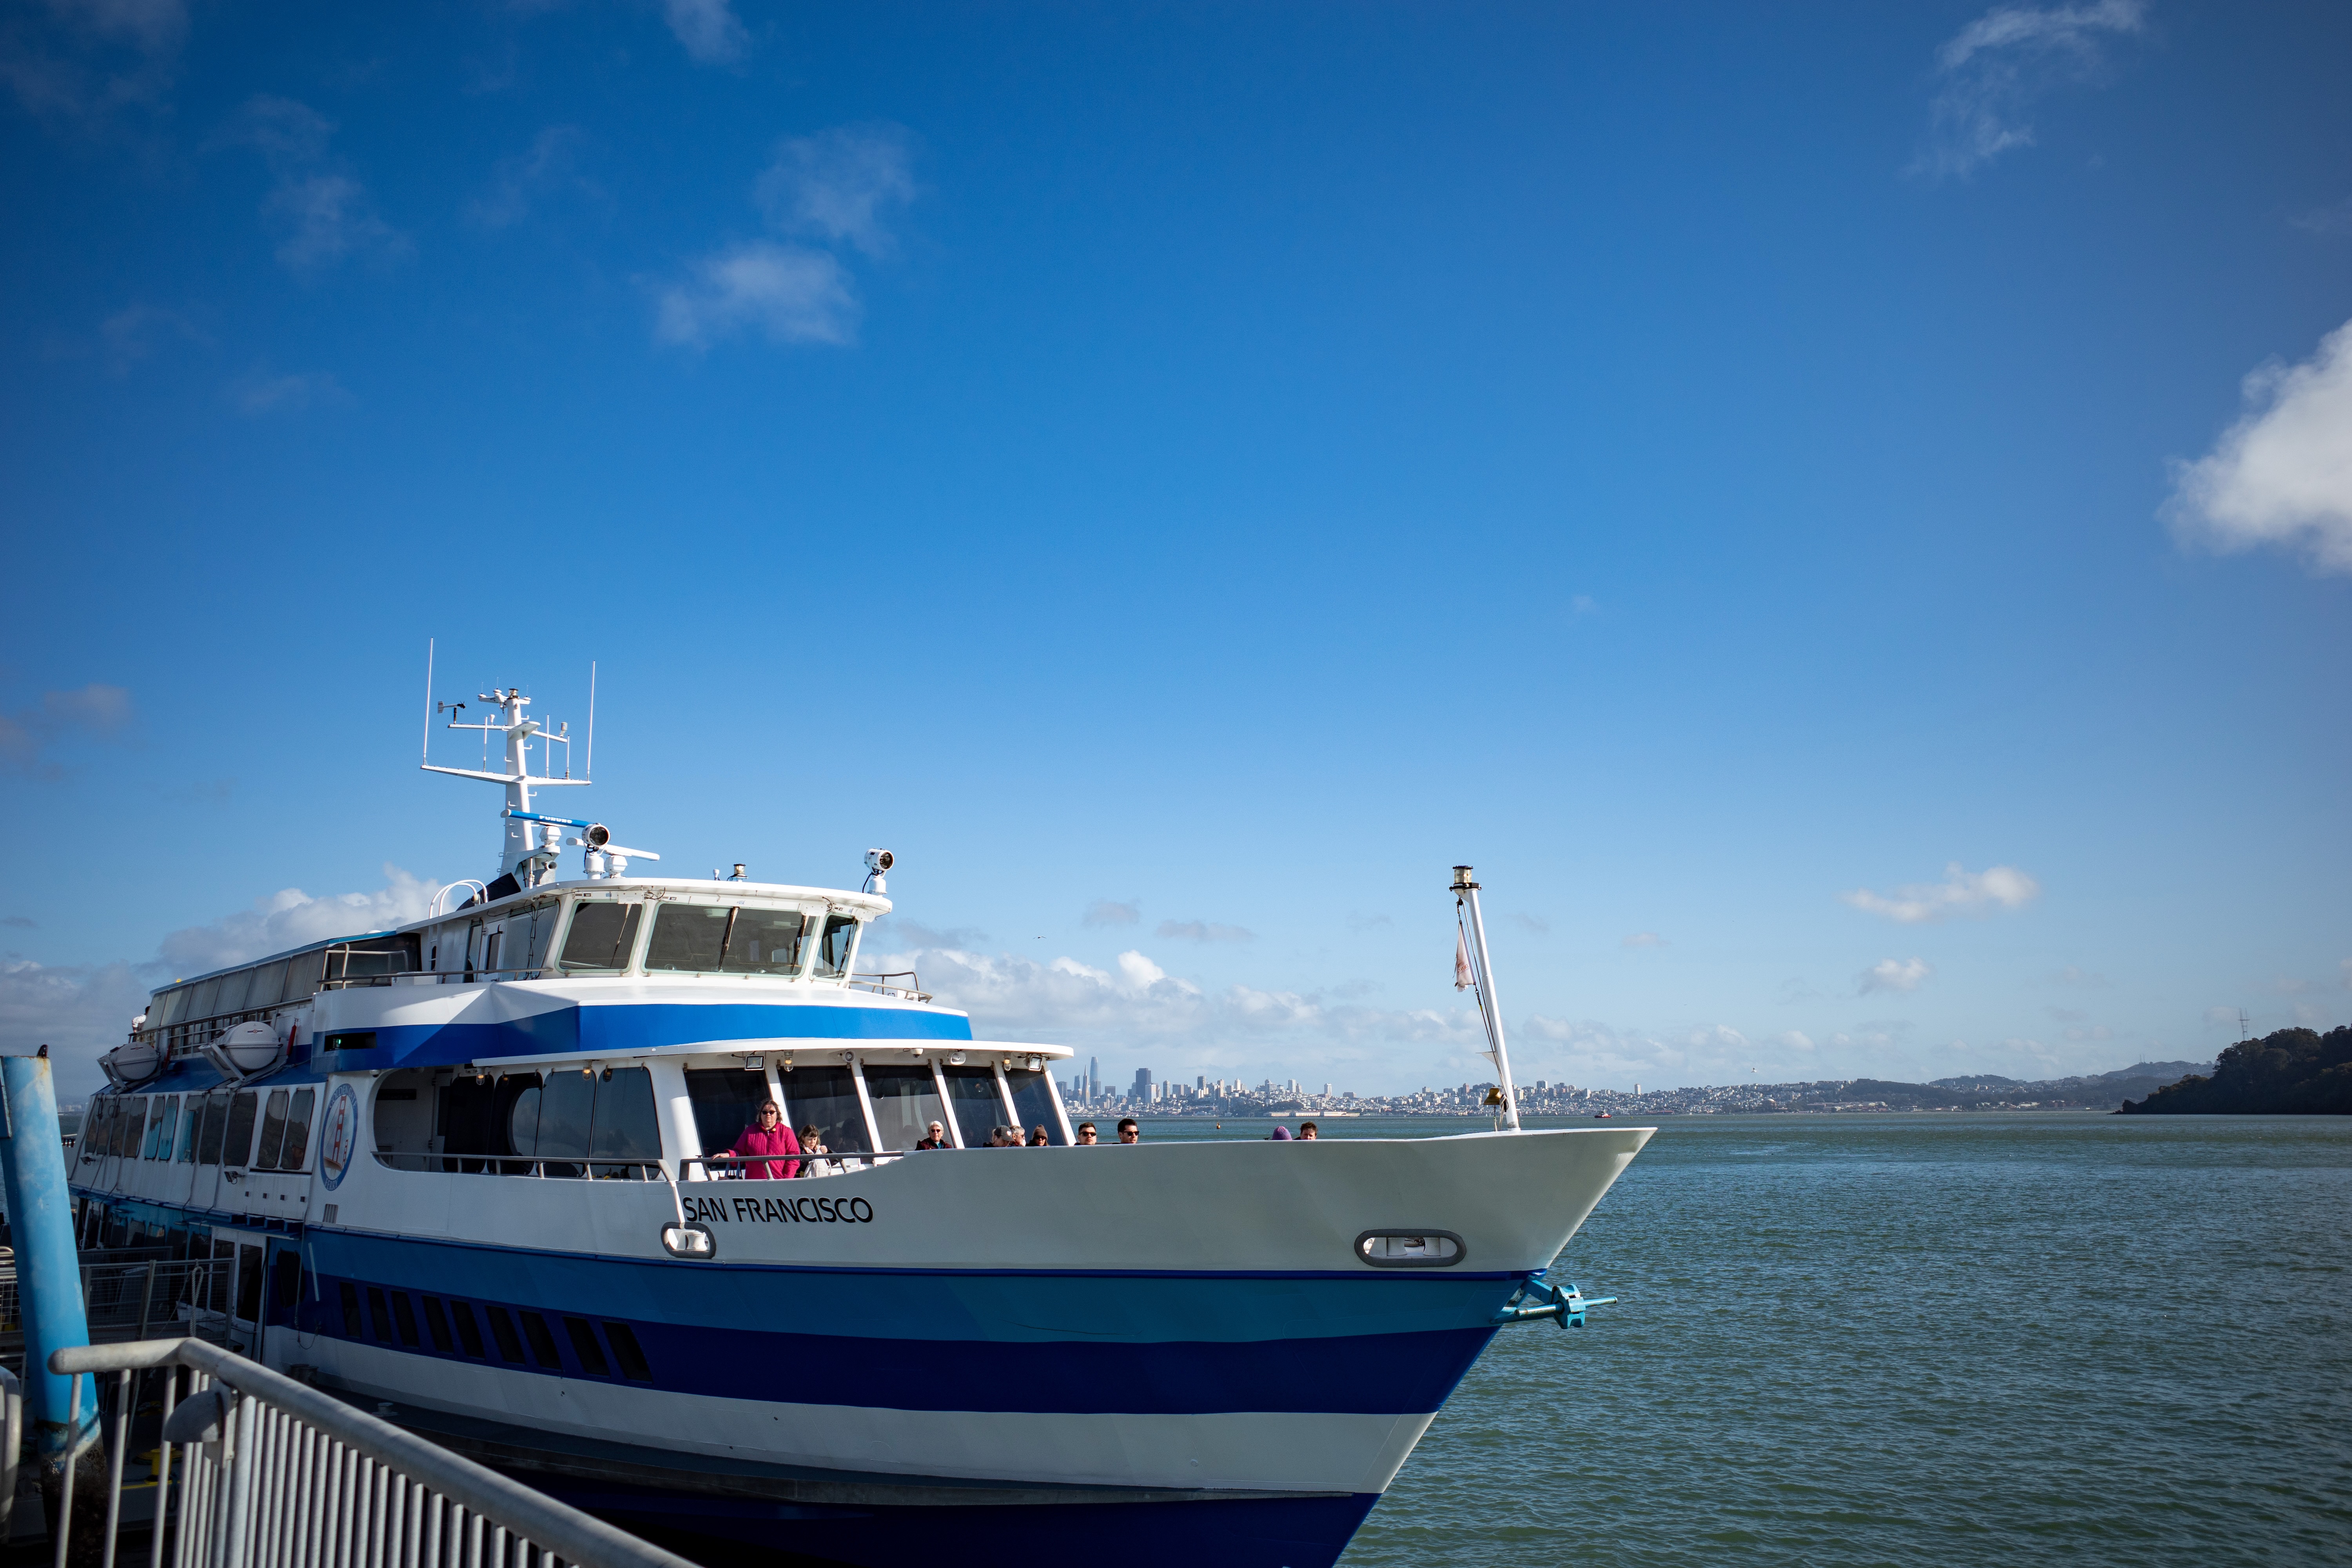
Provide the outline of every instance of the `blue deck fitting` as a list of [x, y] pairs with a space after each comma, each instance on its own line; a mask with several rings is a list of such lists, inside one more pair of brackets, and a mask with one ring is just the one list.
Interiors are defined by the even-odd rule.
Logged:
[[1491, 1321], [1498, 1325], [1550, 1319], [1559, 1329], [1584, 1327], [1586, 1308], [1616, 1303], [1617, 1298], [1583, 1298], [1578, 1286], [1552, 1283], [1539, 1272], [1528, 1274], [1521, 1287]]

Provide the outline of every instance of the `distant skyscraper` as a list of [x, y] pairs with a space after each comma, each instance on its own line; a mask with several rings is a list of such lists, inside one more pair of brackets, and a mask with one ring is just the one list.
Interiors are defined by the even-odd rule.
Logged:
[[1140, 1068], [1136, 1070], [1132, 1087], [1131, 1098], [1139, 1101], [1147, 1100], [1151, 1098], [1152, 1075], [1149, 1068]]
[[1099, 1067], [1098, 1058], [1090, 1057], [1087, 1080], [1087, 1094], [1089, 1099], [1097, 1097], [1100, 1091]]

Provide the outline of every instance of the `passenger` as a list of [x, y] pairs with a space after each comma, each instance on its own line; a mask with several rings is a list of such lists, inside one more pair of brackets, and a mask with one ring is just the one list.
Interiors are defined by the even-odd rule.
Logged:
[[991, 1146], [1001, 1148], [1017, 1148], [1023, 1146], [1023, 1138], [1017, 1127], [1000, 1126], [992, 1129]]
[[1291, 1134], [1286, 1127], [1277, 1122], [1269, 1137], [1269, 1141], [1291, 1141]]
[[1049, 1147], [1050, 1143], [1046, 1129], [1042, 1123], [1034, 1128], [1028, 1140], [1028, 1147]]
[[[812, 1123], [803, 1126], [800, 1134], [801, 1151], [805, 1154], [826, 1155], [831, 1152], [823, 1141], [817, 1125]], [[839, 1163], [831, 1159], [811, 1159], [806, 1162], [803, 1175], [813, 1178], [840, 1173]]]
[[1118, 1137], [1119, 1144], [1134, 1144], [1139, 1142], [1139, 1126], [1134, 1118], [1122, 1118], [1117, 1125]]
[[952, 1143], [946, 1136], [943, 1124], [936, 1120], [928, 1124], [928, 1135], [915, 1145], [917, 1151], [947, 1149], [952, 1147]]
[[1098, 1142], [1097, 1125], [1090, 1121], [1081, 1121], [1076, 1130], [1076, 1142], [1080, 1145], [1090, 1146], [1097, 1145]]
[[[754, 1124], [746, 1127], [729, 1152], [738, 1157], [776, 1154], [801, 1154], [802, 1148], [789, 1126], [783, 1124], [782, 1109], [772, 1098], [760, 1106]], [[742, 1176], [751, 1179], [784, 1179], [798, 1174], [799, 1162], [784, 1162], [754, 1158], [738, 1169]]]
[[1317, 1124], [1311, 1121], [1301, 1123], [1297, 1135], [1297, 1139], [1303, 1141], [1318, 1141], [1318, 1134]]

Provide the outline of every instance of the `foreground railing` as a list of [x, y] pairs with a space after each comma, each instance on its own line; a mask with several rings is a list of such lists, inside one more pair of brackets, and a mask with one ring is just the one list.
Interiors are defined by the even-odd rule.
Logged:
[[[103, 1568], [115, 1568], [123, 1521], [124, 1474], [142, 1376], [160, 1383], [161, 1431], [156, 1445], [147, 1568], [694, 1568], [688, 1561], [291, 1379], [201, 1342], [184, 1339], [61, 1349], [49, 1357], [50, 1371], [72, 1376], [75, 1409], [85, 1376], [114, 1384], [105, 1456], [88, 1448], [67, 1461], [60, 1497], [73, 1498], [79, 1465], [103, 1461], [108, 1467]], [[52, 1546], [56, 1568], [67, 1563], [74, 1509], [60, 1507]]]

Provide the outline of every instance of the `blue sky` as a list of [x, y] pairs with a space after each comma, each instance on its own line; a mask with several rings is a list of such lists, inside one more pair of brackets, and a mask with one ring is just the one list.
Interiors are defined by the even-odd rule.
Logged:
[[2211, 1054], [2245, 1008], [2260, 1029], [2352, 1017], [2347, 670], [2352, 670], [2352, 17], [2335, 6], [1976, 6], [782, 8], [740, 0], [396, 8], [47, 0], [0, 13], [1, 516], [9, 566], [0, 656], [0, 802], [15, 829], [0, 886], [0, 1047], [89, 1059], [159, 980], [297, 939], [415, 912], [433, 886], [495, 863], [494, 792], [415, 772], [428, 636], [445, 699], [518, 682], [577, 729], [598, 664], [596, 787], [571, 797], [675, 868], [853, 886], [866, 846], [896, 849], [898, 912], [875, 938], [998, 1037], [1067, 1040], [1127, 1073], [1296, 1078], [1371, 1092], [1484, 1077], [1452, 969], [1450, 864], [1479, 866], [1520, 1076], [1606, 1086], [1993, 1070], [2027, 1078]]

